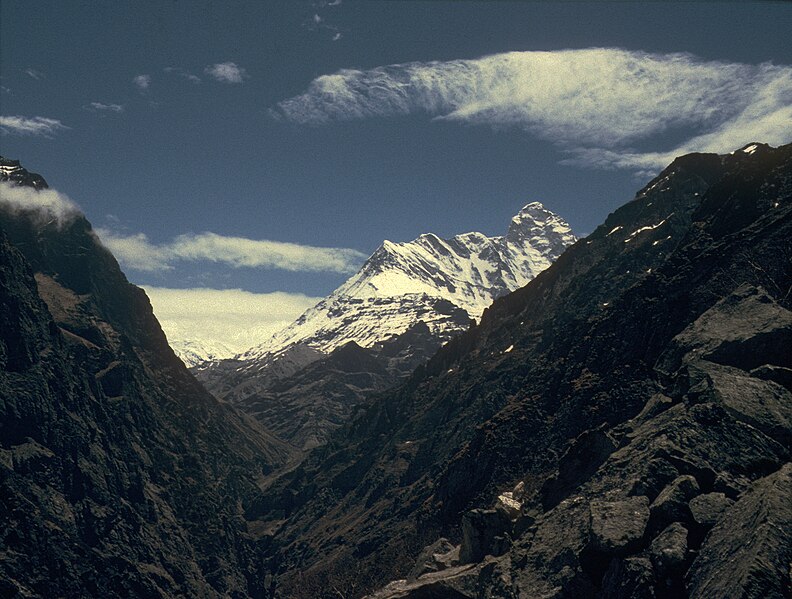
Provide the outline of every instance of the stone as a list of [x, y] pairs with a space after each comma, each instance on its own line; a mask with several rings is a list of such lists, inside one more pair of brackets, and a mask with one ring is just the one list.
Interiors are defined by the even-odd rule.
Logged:
[[687, 503], [699, 492], [699, 486], [695, 478], [690, 475], [683, 475], [674, 480], [659, 494], [650, 507], [651, 520], [653, 528], [659, 530], [670, 522], [679, 521], [686, 522], [690, 520], [690, 510]]
[[632, 557], [627, 559], [616, 558], [612, 560], [608, 569], [603, 577], [601, 595], [602, 599], [654, 599], [656, 596], [654, 588], [654, 572], [650, 559], [641, 557]]
[[761, 366], [772, 359], [776, 365], [790, 367], [792, 358], [788, 349], [792, 340], [792, 313], [777, 304], [763, 289], [743, 284], [731, 294], [718, 302], [674, 338], [658, 361], [656, 369], [665, 374], [673, 373], [686, 361], [701, 357], [710, 361], [747, 370]]
[[508, 491], [499, 495], [496, 501], [496, 509], [498, 509], [505, 512], [512, 521], [520, 517], [522, 504], [519, 500], [515, 499], [513, 492]]
[[751, 376], [765, 380], [773, 381], [789, 390], [792, 390], [792, 368], [777, 366], [769, 364], [765, 364], [750, 371]]
[[687, 589], [691, 597], [740, 597], [744, 599], [764, 599], [789, 597], [790, 581], [790, 564], [792, 560], [792, 500], [792, 464], [788, 463], [776, 472], [757, 481], [723, 514], [705, 540], [687, 574]]
[[365, 597], [364, 599], [424, 599], [437, 598], [460, 599], [475, 599], [479, 596], [477, 592], [481, 575], [482, 566], [469, 564], [438, 572], [429, 573], [416, 580], [403, 579], [393, 581], [374, 593]]
[[694, 521], [696, 524], [707, 527], [712, 527], [720, 518], [724, 511], [730, 507], [734, 502], [723, 493], [716, 492], [696, 496], [688, 504]]
[[658, 574], [663, 575], [680, 568], [686, 560], [688, 547], [687, 541], [688, 531], [680, 522], [674, 522], [661, 532], [652, 542], [650, 548], [650, 558], [653, 565]]
[[460, 550], [460, 563], [468, 563], [481, 561], [487, 555], [499, 556], [506, 552], [510, 545], [510, 535], [511, 523], [506, 514], [499, 510], [481, 509], [475, 509], [466, 513], [462, 519], [463, 540]]
[[616, 501], [610, 501], [596, 500], [591, 503], [591, 533], [592, 547], [596, 550], [610, 554], [620, 554], [630, 551], [640, 544], [649, 520], [649, 499], [644, 496], [638, 496]]
[[541, 490], [543, 510], [547, 511], [558, 504], [562, 500], [593, 475], [599, 467], [618, 447], [618, 442], [608, 433], [606, 425], [598, 428], [585, 431], [573, 440], [559, 461], [558, 472], [556, 476], [546, 481]]
[[419, 555], [413, 568], [407, 576], [408, 581], [414, 580], [427, 573], [440, 571], [459, 564], [459, 547], [454, 545], [447, 538], [441, 538], [424, 548]]
[[754, 377], [737, 368], [702, 362], [701, 366], [705, 369], [711, 382], [711, 388], [704, 395], [707, 401], [714, 401], [720, 403], [737, 419], [747, 423], [782, 444], [789, 446], [792, 442], [792, 392], [774, 381]]

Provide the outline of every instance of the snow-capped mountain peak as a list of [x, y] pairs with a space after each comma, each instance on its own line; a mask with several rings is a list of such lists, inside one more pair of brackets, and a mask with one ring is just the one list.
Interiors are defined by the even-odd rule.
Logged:
[[370, 347], [401, 334], [419, 321], [425, 322], [433, 334], [444, 340], [466, 328], [470, 318], [478, 318], [494, 299], [526, 284], [555, 260], [575, 239], [568, 224], [537, 201], [523, 207], [511, 221], [505, 236], [490, 237], [478, 232], [470, 232], [443, 239], [432, 233], [423, 234], [410, 242], [394, 242], [387, 240], [373, 253], [360, 270], [328, 297], [302, 315], [297, 321], [264, 343], [239, 356], [243, 360], [260, 358], [299, 343], [327, 353], [353, 340], [362, 347]]

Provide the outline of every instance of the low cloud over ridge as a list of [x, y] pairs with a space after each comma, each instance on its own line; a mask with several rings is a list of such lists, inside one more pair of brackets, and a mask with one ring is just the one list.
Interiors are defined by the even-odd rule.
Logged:
[[209, 232], [198, 234], [181, 235], [164, 244], [153, 244], [144, 233], [130, 234], [121, 234], [101, 228], [96, 231], [102, 241], [124, 266], [135, 270], [151, 272], [172, 269], [175, 261], [206, 261], [226, 264], [233, 267], [274, 268], [291, 271], [353, 273], [367, 256], [355, 249], [318, 247], [266, 240], [254, 240], [240, 237], [224, 236]]
[[235, 353], [241, 353], [289, 325], [306, 310], [314, 306], [321, 298], [285, 292], [255, 293], [239, 289], [215, 289], [201, 288], [177, 289], [143, 286], [150, 299], [155, 313], [171, 343], [184, 348], [186, 343], [216, 349], [220, 354], [225, 349], [232, 350], [223, 357], [229, 357]]
[[52, 189], [37, 189], [30, 187], [14, 185], [6, 182], [0, 182], [0, 206], [15, 213], [24, 213], [33, 215], [42, 224], [48, 224], [52, 221], [56, 221], [59, 227], [67, 223], [73, 218], [81, 214], [80, 210], [74, 202], [65, 195]]
[[[424, 113], [437, 119], [490, 125], [496, 127], [515, 126], [550, 142], [570, 154], [569, 163], [600, 168], [652, 169], [661, 167], [678, 154], [694, 151], [724, 152], [756, 140], [778, 145], [792, 139], [792, 67], [785, 65], [731, 63], [701, 60], [689, 54], [653, 54], [617, 49], [597, 48], [577, 50], [513, 52], [466, 60], [389, 65], [366, 70], [347, 69], [313, 79], [305, 93], [280, 102], [272, 114], [300, 124], [323, 124], [334, 121]], [[631, 150], [631, 146], [664, 132], [690, 130], [694, 134], [673, 148], [651, 152]]]

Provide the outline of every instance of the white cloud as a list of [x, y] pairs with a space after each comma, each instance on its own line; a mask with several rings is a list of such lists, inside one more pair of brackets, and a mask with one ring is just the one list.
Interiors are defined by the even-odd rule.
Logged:
[[141, 91], [145, 91], [149, 89], [151, 82], [151, 76], [147, 74], [141, 74], [134, 77], [132, 81]]
[[227, 356], [244, 351], [268, 338], [290, 324], [306, 310], [315, 305], [321, 298], [283, 292], [255, 293], [238, 289], [227, 289], [223, 290], [202, 288], [184, 289], [174, 289], [143, 286], [150, 299], [155, 313], [172, 345], [181, 349], [188, 345], [215, 348], [219, 352], [226, 348], [231, 350]]
[[89, 105], [90, 108], [97, 111], [107, 111], [119, 113], [124, 111], [124, 106], [119, 104], [112, 104], [114, 103], [107, 104], [99, 102], [91, 102]]
[[116, 258], [124, 267], [139, 271], [148, 272], [172, 270], [171, 258], [164, 247], [152, 244], [146, 235], [142, 233], [128, 235], [115, 233], [108, 229], [99, 227], [94, 230], [103, 244], [113, 253]]
[[0, 116], [0, 130], [6, 133], [22, 135], [35, 135], [50, 136], [61, 130], [68, 129], [60, 120], [38, 116], [32, 117], [17, 116]]
[[230, 83], [242, 83], [244, 79], [248, 77], [245, 69], [240, 67], [235, 62], [227, 62], [223, 63], [217, 63], [206, 67], [205, 72], [219, 82]]
[[0, 206], [4, 209], [18, 214], [23, 213], [32, 215], [42, 224], [50, 224], [55, 221], [59, 227], [67, 223], [81, 212], [75, 203], [65, 195], [52, 189], [37, 189], [30, 187], [13, 185], [6, 182], [0, 182]]
[[226, 264], [232, 267], [271, 268], [304, 272], [327, 272], [352, 273], [367, 256], [356, 250], [345, 248], [327, 248], [264, 240], [254, 240], [240, 237], [224, 236], [209, 232], [198, 234], [180, 235], [168, 243], [152, 244], [145, 234], [119, 234], [107, 229], [99, 228], [96, 233], [124, 266], [139, 271], [159, 271], [172, 269], [175, 261], [206, 261]]
[[[615, 49], [592, 49], [543, 52], [513, 52], [469, 60], [389, 65], [367, 70], [342, 70], [313, 80], [305, 93], [279, 103], [275, 115], [302, 124], [322, 124], [334, 121], [424, 113], [437, 119], [498, 126], [516, 126], [571, 153], [571, 163], [598, 167], [643, 169], [664, 166], [670, 157], [689, 151], [729, 151], [754, 140], [775, 144], [788, 142], [792, 137], [792, 121], [789, 117], [792, 100], [792, 67], [767, 63], [758, 65], [705, 61], [687, 54], [653, 54]], [[687, 140], [663, 151], [639, 152], [630, 149], [631, 144], [650, 141], [653, 136], [670, 131], [676, 135], [689, 131]]]

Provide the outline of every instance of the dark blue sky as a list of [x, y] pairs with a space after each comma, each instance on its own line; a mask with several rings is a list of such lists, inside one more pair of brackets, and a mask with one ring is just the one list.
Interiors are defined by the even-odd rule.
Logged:
[[[352, 249], [368, 255], [386, 238], [402, 242], [429, 230], [444, 236], [471, 230], [500, 235], [521, 205], [537, 199], [569, 221], [577, 234], [588, 233], [650, 178], [651, 169], [623, 168], [615, 170], [568, 164], [570, 141], [556, 143], [547, 129], [471, 120], [435, 120], [425, 111], [324, 123], [272, 118], [270, 110], [283, 101], [305, 93], [314, 78], [349, 68], [364, 70], [400, 63], [472, 59], [504, 52], [590, 48], [617, 48], [657, 54], [688, 52], [701, 62], [792, 65], [792, 7], [787, 3], [691, 3], [351, 2], [234, 2], [206, 1], [140, 2], [26, 1], [2, 0], [1, 11], [0, 61], [2, 115], [56, 119], [64, 126], [45, 135], [23, 135], [9, 127], [0, 138], [2, 153], [43, 174], [53, 187], [75, 200], [94, 224], [120, 236], [144, 233], [149, 244], [168, 244], [178, 235], [210, 232], [223, 236]], [[258, 292], [281, 290], [321, 297], [349, 275], [321, 269], [242, 268], [197, 259], [175, 261], [171, 270], [124, 268], [132, 281], [162, 287], [239, 287]], [[712, 121], [685, 123], [615, 144], [640, 152], [669, 152], [694, 134], [706, 133]], [[229, 62], [245, 70], [240, 83], [216, 80], [206, 67]], [[151, 77], [146, 90], [132, 82], [139, 74]]]

